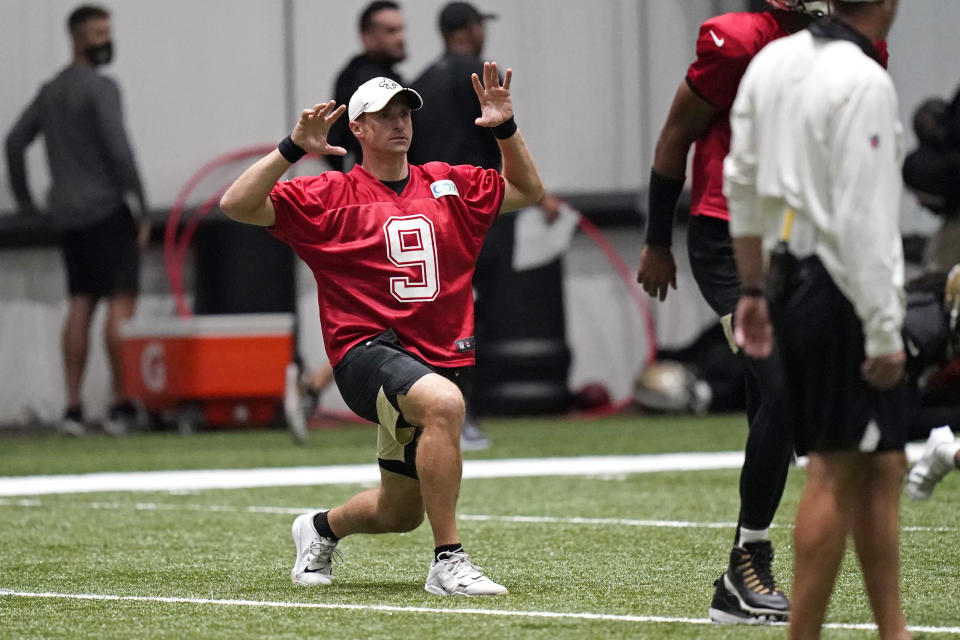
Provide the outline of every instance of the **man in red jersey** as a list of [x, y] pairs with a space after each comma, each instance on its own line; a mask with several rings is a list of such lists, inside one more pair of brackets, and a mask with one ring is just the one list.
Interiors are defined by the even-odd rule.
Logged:
[[[731, 317], [741, 293], [728, 226], [729, 215], [723, 192], [723, 161], [730, 147], [729, 112], [742, 77], [752, 57], [768, 43], [805, 27], [814, 15], [827, 11], [827, 3], [796, 0], [767, 0], [776, 10], [763, 13], [730, 13], [711, 18], [702, 24], [696, 46], [697, 54], [675, 96], [656, 146], [650, 184], [647, 229], [637, 279], [647, 293], [664, 301], [670, 286], [676, 289], [676, 268], [670, 248], [674, 209], [684, 184], [689, 149], [695, 142], [690, 219], [687, 239], [692, 272], [705, 299], [720, 317], [732, 349]], [[740, 514], [728, 567], [717, 581], [709, 616], [716, 622], [751, 623], [787, 618], [790, 611], [789, 601], [778, 587], [772, 572], [773, 550], [767, 533], [781, 498], [793, 452], [792, 438], [783, 428], [780, 366], [775, 355], [763, 360], [745, 358], [749, 431], [740, 481]], [[882, 56], [886, 59], [886, 48], [879, 43]]]
[[423, 105], [419, 94], [386, 78], [375, 78], [361, 85], [349, 101], [349, 128], [362, 146], [363, 162], [348, 173], [333, 172], [277, 183], [285, 171], [305, 153], [342, 155], [345, 151], [326, 142], [330, 125], [348, 109], [331, 101], [303, 111], [293, 131], [275, 150], [246, 170], [224, 195], [220, 206], [230, 218], [265, 227], [292, 247], [313, 271], [318, 285], [320, 318], [327, 352], [344, 399], [357, 414], [378, 424], [378, 459], [381, 469], [381, 486], [357, 494], [340, 507], [301, 515], [292, 524], [297, 556], [290, 578], [304, 587], [331, 584], [333, 556], [339, 538], [351, 534], [411, 531], [428, 515], [436, 547], [424, 589], [435, 595], [498, 595], [508, 592], [475, 567], [461, 545], [454, 518], [462, 467], [458, 436], [464, 416], [464, 399], [459, 385], [474, 361], [472, 275], [485, 232], [498, 213], [521, 208], [540, 200], [544, 186], [514, 119], [510, 93], [511, 69], [500, 84], [496, 63], [484, 63], [483, 82], [473, 73], [472, 81], [482, 108], [475, 124], [493, 129], [503, 156], [503, 172], [437, 162], [410, 166], [406, 157], [412, 138], [411, 111]]

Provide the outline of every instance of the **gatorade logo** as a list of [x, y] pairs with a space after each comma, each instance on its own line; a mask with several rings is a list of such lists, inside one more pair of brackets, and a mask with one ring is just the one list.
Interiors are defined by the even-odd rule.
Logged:
[[162, 393], [166, 386], [167, 378], [165, 360], [165, 353], [163, 344], [158, 341], [152, 341], [147, 344], [141, 353], [140, 363], [141, 367], [141, 377], [146, 388], [153, 393]]

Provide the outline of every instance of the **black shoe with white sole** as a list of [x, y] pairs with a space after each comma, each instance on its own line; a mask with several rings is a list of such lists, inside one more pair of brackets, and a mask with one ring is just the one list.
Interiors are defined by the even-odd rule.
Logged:
[[777, 584], [772, 574], [773, 550], [769, 541], [745, 543], [743, 547], [734, 547], [731, 551], [730, 564], [727, 570], [715, 583], [716, 588], [710, 611], [711, 620], [716, 622], [756, 624], [789, 619], [791, 604]]

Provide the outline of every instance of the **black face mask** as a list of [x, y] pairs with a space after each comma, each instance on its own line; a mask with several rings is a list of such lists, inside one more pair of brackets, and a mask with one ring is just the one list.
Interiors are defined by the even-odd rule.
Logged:
[[85, 53], [87, 58], [93, 66], [99, 66], [108, 64], [112, 61], [113, 55], [113, 48], [112, 41], [107, 41], [99, 45], [91, 46], [86, 48]]

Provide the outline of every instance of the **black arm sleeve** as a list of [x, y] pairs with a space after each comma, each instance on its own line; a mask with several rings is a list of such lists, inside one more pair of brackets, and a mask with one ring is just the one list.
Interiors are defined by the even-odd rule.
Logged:
[[651, 170], [646, 231], [646, 244], [654, 246], [670, 247], [672, 240], [673, 219], [675, 209], [685, 181], [669, 178]]

